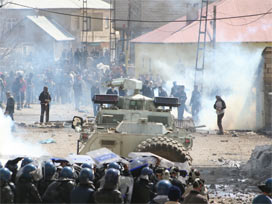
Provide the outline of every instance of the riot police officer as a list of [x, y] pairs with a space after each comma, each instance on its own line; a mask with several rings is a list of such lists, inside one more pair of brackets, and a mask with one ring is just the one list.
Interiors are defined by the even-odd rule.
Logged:
[[118, 190], [117, 190], [120, 173], [121, 172], [116, 169], [111, 168], [107, 170], [105, 176], [105, 182], [102, 188], [97, 191], [94, 195], [95, 201], [97, 203], [123, 203], [122, 195], [120, 191]]
[[48, 187], [43, 196], [43, 201], [46, 203], [70, 203], [70, 196], [71, 192], [75, 186], [73, 169], [71, 167], [67, 166], [61, 170], [59, 177], [59, 180], [52, 182]]
[[44, 163], [42, 169], [43, 177], [44, 178], [40, 180], [38, 184], [38, 188], [40, 195], [43, 195], [49, 185], [53, 182], [53, 178], [56, 172], [56, 166], [50, 161], [48, 161]]
[[157, 196], [153, 198], [153, 200], [149, 203], [154, 204], [163, 204], [169, 200], [168, 198], [168, 194], [170, 189], [172, 185], [170, 182], [171, 181], [166, 180], [162, 180], [160, 181], [156, 184], [156, 188]]
[[149, 177], [153, 174], [153, 170], [148, 167], [144, 167], [141, 171], [141, 174], [138, 180], [134, 183], [132, 197], [131, 203], [147, 203], [154, 198], [154, 194], [152, 190], [153, 188], [153, 183], [150, 182]]
[[94, 203], [94, 196], [93, 198], [94, 190], [95, 190], [92, 182], [94, 178], [94, 176], [92, 170], [88, 168], [82, 168], [79, 175], [79, 185], [72, 190], [71, 195], [71, 203]]
[[14, 201], [14, 193], [12, 188], [11, 187], [9, 183], [11, 178], [12, 173], [9, 169], [5, 168], [1, 168], [0, 171], [0, 203], [13, 203]]
[[22, 174], [19, 176], [18, 181], [16, 184], [16, 203], [40, 203], [42, 202], [41, 197], [34, 183], [36, 182], [37, 168], [35, 165], [31, 164], [28, 164], [24, 166], [22, 170]]

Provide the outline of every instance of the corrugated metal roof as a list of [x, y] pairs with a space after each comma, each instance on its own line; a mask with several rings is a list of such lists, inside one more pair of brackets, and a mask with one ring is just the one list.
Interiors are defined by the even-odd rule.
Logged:
[[43, 30], [53, 38], [57, 41], [71, 41], [76, 39], [62, 27], [54, 22], [52, 22], [44, 16], [28, 16], [26, 17], [30, 20]]
[[[268, 14], [263, 16], [258, 16], [243, 18], [220, 20], [216, 21], [216, 42], [272, 42], [272, 14]], [[152, 31], [132, 40], [132, 42], [139, 43], [193, 43], [197, 42], [198, 37], [199, 21], [190, 24], [184, 27], [184, 23], [173, 22]], [[261, 0], [263, 1], [255, 0], [222, 0], [209, 6], [208, 19], [213, 18], [213, 6], [217, 5], [217, 18], [221, 18], [233, 16], [240, 16], [260, 13], [264, 13], [272, 9], [272, 0]], [[212, 24], [208, 22], [207, 31], [211, 37], [213, 34]], [[185, 20], [187, 17], [183, 17], [177, 20]], [[209, 37], [207, 35], [207, 41], [210, 41]]]
[[[60, 9], [64, 8], [69, 9], [79, 9], [83, 7], [83, 0], [6, 0], [6, 2], [17, 3], [13, 4], [8, 3], [2, 8], [9, 9], [27, 9], [27, 8], [15, 4], [20, 4], [25, 6], [42, 9]], [[107, 3], [101, 0], [89, 0], [87, 3], [88, 8], [93, 9], [110, 9], [110, 5]]]

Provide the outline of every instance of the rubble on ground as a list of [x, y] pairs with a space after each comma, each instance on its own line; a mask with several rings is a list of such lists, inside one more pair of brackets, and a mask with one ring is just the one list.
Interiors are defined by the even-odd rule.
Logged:
[[248, 162], [244, 165], [242, 166], [242, 170], [243, 174], [252, 179], [252, 181], [259, 182], [261, 182], [266, 179], [270, 177], [272, 177], [272, 170], [271, 172], [272, 166], [272, 145], [265, 145], [261, 146], [256, 146], [252, 153], [250, 158]]

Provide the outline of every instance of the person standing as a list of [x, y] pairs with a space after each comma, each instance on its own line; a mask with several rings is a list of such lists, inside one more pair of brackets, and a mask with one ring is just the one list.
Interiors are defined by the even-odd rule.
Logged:
[[185, 86], [183, 85], [178, 88], [178, 92], [177, 95], [179, 99], [180, 105], [178, 108], [178, 120], [183, 120], [183, 116], [185, 108], [185, 103], [187, 99], [187, 96], [185, 92]]
[[10, 116], [12, 120], [14, 120], [13, 115], [14, 113], [15, 101], [10, 92], [9, 91], [6, 93], [7, 101], [5, 113], [5, 115], [9, 115]]
[[116, 91], [114, 88], [114, 86], [112, 86], [107, 90], [106, 94], [109, 95], [118, 95], [117, 89]]
[[217, 119], [217, 123], [219, 130], [218, 134], [223, 135], [224, 133], [223, 131], [222, 120], [224, 116], [224, 110], [226, 109], [226, 105], [225, 103], [220, 96], [216, 96], [216, 101], [214, 105], [214, 109], [216, 109]]
[[177, 83], [175, 80], [173, 83], [173, 88], [172, 86], [170, 96], [173, 97], [177, 97], [178, 87]]
[[161, 87], [163, 86], [159, 86], [158, 91], [159, 98], [160, 97], [167, 97], [168, 96], [166, 91]]
[[194, 90], [193, 90], [190, 102], [190, 104], [192, 108], [191, 111], [192, 109], [192, 116], [194, 121], [197, 122], [198, 122], [198, 116], [200, 109], [200, 98], [201, 96], [199, 91], [198, 90], [198, 86], [195, 85], [194, 88]]
[[46, 112], [46, 122], [49, 122], [49, 105], [51, 101], [51, 97], [48, 91], [48, 87], [45, 86], [43, 89], [43, 93], [42, 91], [39, 97], [40, 102], [41, 100], [41, 110], [40, 123], [43, 123], [44, 119], [44, 112]]
[[204, 185], [203, 181], [201, 179], [197, 178], [193, 183], [193, 189], [190, 191], [189, 195], [186, 196], [183, 202], [183, 203], [188, 204], [192, 204], [196, 203], [207, 204], [209, 203], [207, 198], [208, 197], [201, 194], [201, 191]]

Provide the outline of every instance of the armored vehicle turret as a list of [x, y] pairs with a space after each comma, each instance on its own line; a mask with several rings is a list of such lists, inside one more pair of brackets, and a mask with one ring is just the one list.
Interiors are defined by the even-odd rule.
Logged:
[[171, 113], [172, 107], [179, 107], [179, 103], [178, 98], [156, 97], [152, 99], [139, 94], [142, 87], [142, 82], [134, 79], [115, 79], [109, 86], [121, 87], [131, 93], [133, 93], [129, 96], [107, 95], [95, 95], [93, 99], [94, 103], [100, 104], [99, 112], [93, 121], [86, 120], [85, 123], [82, 118], [75, 116], [72, 127], [80, 132], [80, 137], [78, 141], [78, 153], [83, 154], [102, 147], [106, 147], [115, 153], [126, 157], [128, 153], [136, 151], [145, 152], [151, 152], [172, 161], [179, 162], [184, 162], [191, 159], [187, 151], [192, 147], [193, 141], [190, 132], [194, 129], [192, 120], [177, 121]]

